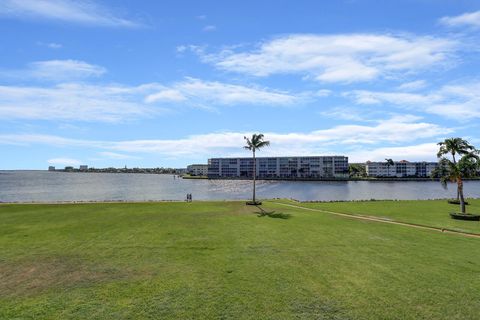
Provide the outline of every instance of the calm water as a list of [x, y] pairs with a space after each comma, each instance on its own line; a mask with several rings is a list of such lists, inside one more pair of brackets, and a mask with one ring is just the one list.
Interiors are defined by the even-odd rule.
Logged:
[[[155, 200], [184, 200], [187, 193], [192, 193], [194, 200], [221, 200], [246, 199], [251, 197], [251, 181], [235, 180], [198, 180], [176, 179], [171, 175], [137, 174], [81, 173], [71, 173], [40, 171], [0, 171], [0, 202], [16, 202], [85, 201], [124, 200], [138, 201]], [[369, 182], [365, 181], [353, 182], [304, 182], [282, 181], [258, 181], [257, 186], [257, 194], [259, 198], [292, 198], [300, 200], [346, 200], [377, 199], [417, 199], [450, 198], [456, 196], [455, 186], [451, 185], [448, 190], [443, 189], [439, 182], [432, 181], [418, 182]], [[480, 197], [480, 181], [466, 181], [465, 186], [465, 192], [467, 197]]]

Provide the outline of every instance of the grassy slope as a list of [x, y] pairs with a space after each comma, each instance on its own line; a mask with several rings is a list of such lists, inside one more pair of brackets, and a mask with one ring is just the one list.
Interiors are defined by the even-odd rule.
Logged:
[[[336, 212], [374, 216], [391, 219], [397, 221], [413, 223], [456, 230], [465, 232], [480, 233], [480, 223], [476, 222], [455, 220], [450, 218], [449, 212], [460, 211], [458, 205], [448, 204], [446, 200], [436, 200], [432, 201], [377, 201], [316, 203], [291, 203], [293, 204]], [[467, 212], [480, 214], [480, 199], [469, 199], [469, 205], [467, 207]]]
[[281, 319], [291, 318], [320, 319], [477, 319], [479, 310], [480, 270], [479, 240], [377, 223], [358, 221], [266, 203], [264, 208], [278, 218], [257, 217], [256, 208], [248, 207], [239, 202], [46, 205], [0, 205], [0, 318], [53, 319], [78, 318], [92, 319], [163, 318], [210, 318]]

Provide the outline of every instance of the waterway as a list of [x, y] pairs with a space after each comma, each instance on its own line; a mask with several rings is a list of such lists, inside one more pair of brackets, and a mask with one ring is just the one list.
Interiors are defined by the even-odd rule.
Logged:
[[[46, 171], [0, 171], [0, 202], [51, 202], [74, 201], [139, 201], [184, 200], [187, 193], [192, 194], [193, 200], [241, 200], [250, 198], [252, 191], [252, 182], [247, 180], [227, 180], [183, 179], [169, 175], [146, 174], [84, 173], [50, 172]], [[257, 181], [257, 197], [264, 199], [279, 198], [291, 198], [303, 201], [317, 201], [387, 199], [411, 200], [422, 199], [453, 198], [456, 194], [455, 185], [451, 185], [445, 190], [438, 181]], [[467, 197], [480, 197], [480, 181], [465, 181], [465, 193]]]

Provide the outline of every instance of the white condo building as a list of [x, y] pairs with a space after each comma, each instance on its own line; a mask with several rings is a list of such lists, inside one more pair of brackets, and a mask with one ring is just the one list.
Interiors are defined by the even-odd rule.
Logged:
[[[342, 156], [312, 156], [308, 157], [256, 157], [256, 177], [262, 179], [262, 178], [271, 179], [317, 179], [340, 178], [348, 178], [348, 157]], [[253, 175], [253, 160], [250, 156], [243, 158], [213, 158], [208, 160], [208, 178], [251, 178]]]
[[187, 166], [187, 173], [196, 176], [207, 176], [208, 172], [208, 165], [206, 164], [194, 164]]
[[403, 161], [394, 162], [394, 164], [389, 166], [387, 162], [374, 162], [366, 161], [366, 170], [367, 176], [374, 177], [395, 177], [399, 178], [406, 177], [430, 177], [432, 172], [438, 165], [436, 162], [409, 162], [405, 160], [401, 160]]

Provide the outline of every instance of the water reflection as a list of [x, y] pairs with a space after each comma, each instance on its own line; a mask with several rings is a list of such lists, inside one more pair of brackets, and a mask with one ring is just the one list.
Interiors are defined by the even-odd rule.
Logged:
[[[252, 186], [251, 181], [241, 180], [194, 180], [174, 179], [172, 175], [128, 174], [90, 173], [72, 173], [37, 171], [0, 171], [0, 201], [18, 201], [22, 202], [39, 201], [93, 201], [116, 200], [146, 201], [151, 200], [184, 200], [187, 193], [191, 193], [194, 200], [223, 200], [248, 199], [251, 195]], [[377, 199], [425, 199], [454, 197], [456, 193], [454, 184], [447, 190], [443, 189], [439, 183], [434, 181], [410, 182], [382, 182], [350, 181], [328, 182], [310, 181], [306, 182], [296, 181], [257, 181], [257, 193], [259, 198], [292, 198], [300, 200], [354, 200]], [[480, 181], [466, 181], [465, 186], [465, 194], [470, 197], [480, 197]]]

